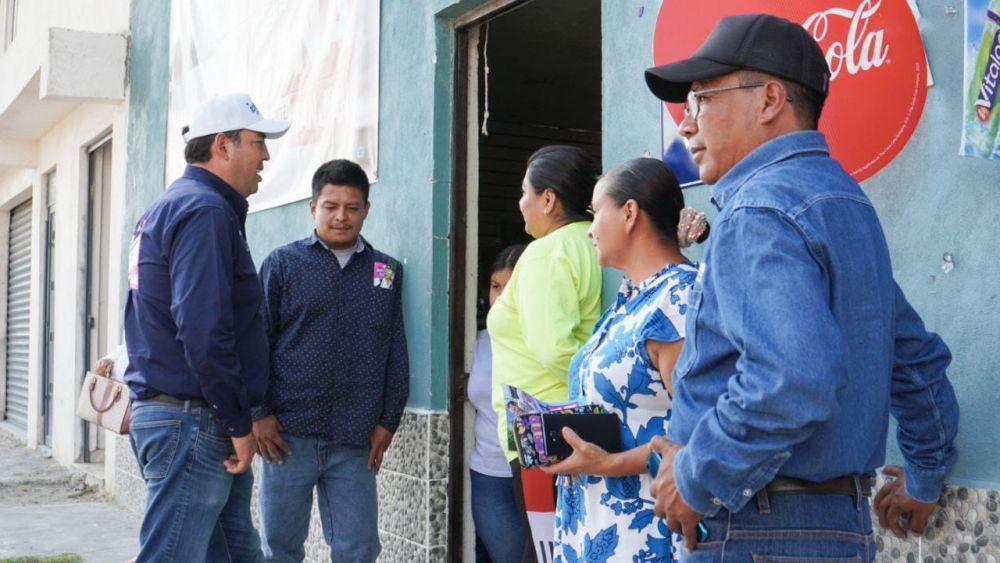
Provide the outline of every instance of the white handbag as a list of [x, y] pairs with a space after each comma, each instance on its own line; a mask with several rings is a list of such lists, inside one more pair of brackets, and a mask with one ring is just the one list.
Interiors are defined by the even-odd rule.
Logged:
[[129, 390], [126, 384], [110, 377], [101, 376], [88, 371], [85, 378], [78, 401], [77, 410], [77, 416], [120, 435], [127, 435], [129, 431], [129, 424], [131, 405]]

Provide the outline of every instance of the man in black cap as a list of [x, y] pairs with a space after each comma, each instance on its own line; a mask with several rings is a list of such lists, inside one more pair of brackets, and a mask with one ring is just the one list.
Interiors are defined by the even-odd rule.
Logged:
[[687, 103], [680, 130], [719, 211], [697, 280], [690, 293], [685, 345], [673, 373], [673, 410], [667, 438], [651, 443], [664, 459], [653, 485], [657, 514], [685, 538], [689, 561], [750, 560], [750, 556], [782, 556], [801, 561], [832, 557], [870, 561], [876, 556], [868, 500], [875, 470], [884, 463], [888, 416], [896, 417], [905, 467], [885, 470], [899, 479], [882, 490], [874, 501], [882, 522], [902, 536], [901, 516], [915, 533], [921, 533], [939, 495], [945, 475], [954, 462], [959, 407], [945, 372], [951, 353], [939, 337], [928, 332], [893, 279], [887, 245], [874, 208], [857, 183], [830, 156], [824, 136], [815, 130], [829, 89], [830, 71], [819, 46], [801, 26], [775, 16], [753, 14], [724, 17], [690, 59], [649, 69], [645, 77], [652, 92], [665, 101]]

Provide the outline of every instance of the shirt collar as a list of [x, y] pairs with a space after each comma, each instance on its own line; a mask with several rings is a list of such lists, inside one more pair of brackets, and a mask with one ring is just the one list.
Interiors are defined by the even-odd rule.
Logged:
[[821, 153], [829, 156], [829, 149], [823, 134], [815, 130], [800, 130], [771, 139], [755, 148], [724, 175], [712, 188], [712, 202], [721, 210], [746, 182], [760, 170], [774, 163], [808, 153]]
[[241, 226], [245, 225], [245, 222], [248, 209], [248, 204], [247, 200], [225, 181], [213, 173], [204, 168], [199, 166], [187, 165], [183, 174], [183, 177], [205, 184], [211, 187], [221, 194], [237, 214], [240, 219]]
[[[334, 251], [320, 238], [314, 228], [308, 241], [308, 245], [314, 245], [318, 243], [321, 247], [328, 251]], [[367, 244], [364, 238], [360, 234], [353, 252], [355, 254], [359, 254], [365, 251]]]
[[686, 265], [694, 267], [690, 261], [667, 264], [660, 270], [652, 274], [634, 286], [628, 276], [624, 276], [619, 291], [619, 299], [623, 301], [627, 301], [636, 295], [660, 284], [662, 280], [674, 274], [675, 269]]

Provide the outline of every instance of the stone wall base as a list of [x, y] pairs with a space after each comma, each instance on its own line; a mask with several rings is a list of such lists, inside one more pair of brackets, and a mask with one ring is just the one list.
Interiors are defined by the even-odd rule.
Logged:
[[[876, 523], [876, 540], [878, 548], [878, 562], [935, 563], [1000, 563], [1000, 513], [998, 507], [1000, 496], [996, 490], [978, 489], [956, 486], [947, 486], [939, 499], [939, 508], [932, 517], [923, 537], [918, 539], [911, 536], [899, 541], [890, 531], [881, 529]], [[880, 477], [879, 486], [884, 481]]]

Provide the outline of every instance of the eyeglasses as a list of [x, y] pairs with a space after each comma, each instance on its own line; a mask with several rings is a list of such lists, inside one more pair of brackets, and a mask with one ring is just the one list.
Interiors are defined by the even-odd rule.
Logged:
[[[755, 82], [753, 83], [736, 85], [695, 91], [693, 90], [689, 91], [687, 98], [687, 102], [684, 109], [685, 116], [695, 119], [699, 116], [701, 104], [706, 95], [741, 89], [755, 88], [765, 86], [768, 82]], [[786, 95], [786, 101], [790, 103], [794, 101], [790, 95]]]
[[696, 120], [699, 115], [703, 99], [707, 97], [707, 94], [715, 94], [723, 92], [744, 89], [761, 87], [767, 84], [767, 82], [756, 82], [752, 83], [706, 89], [697, 91], [692, 90], [688, 93], [686, 105], [684, 109], [685, 115]]

